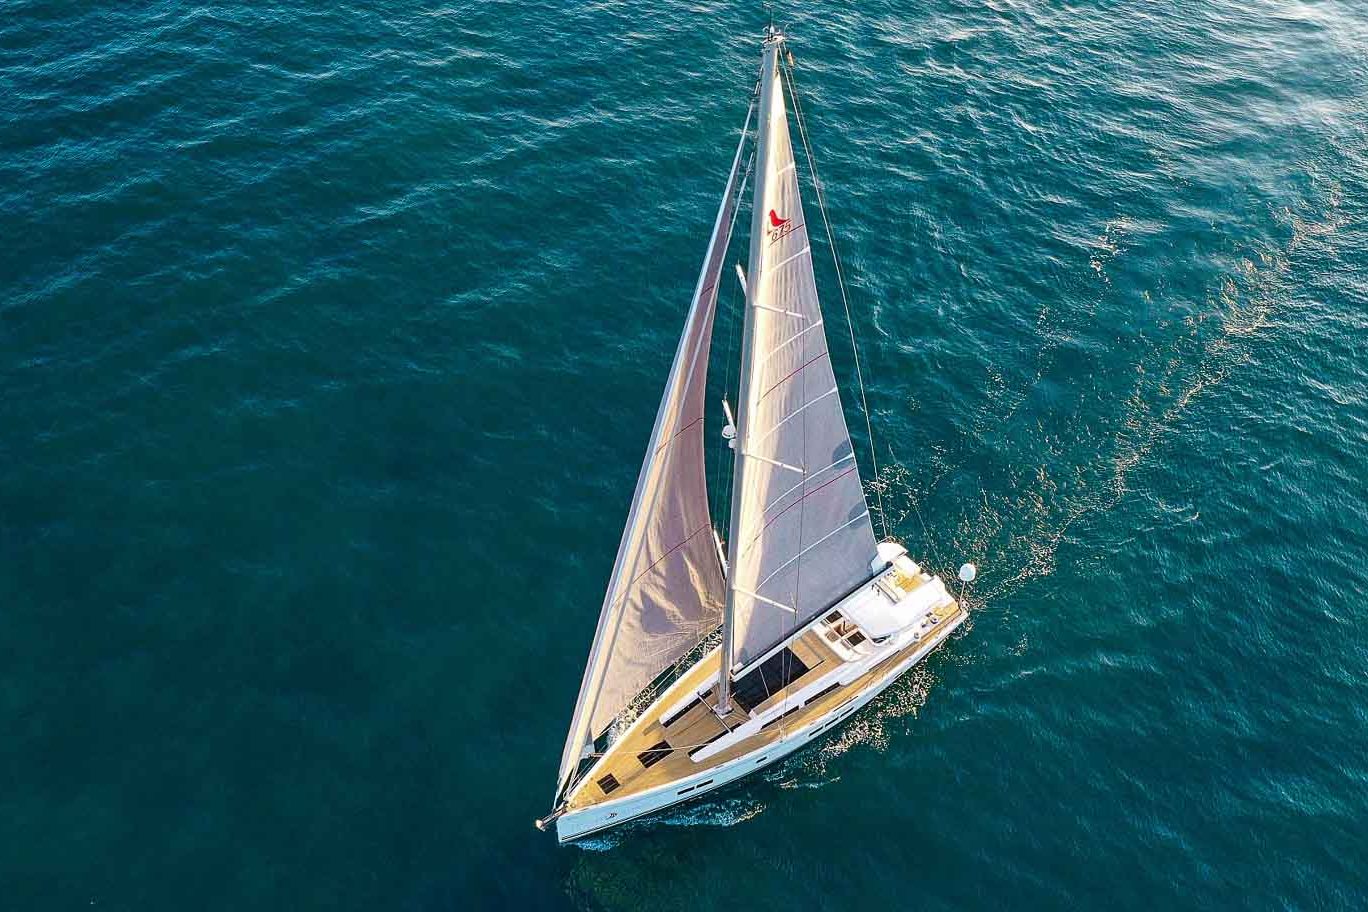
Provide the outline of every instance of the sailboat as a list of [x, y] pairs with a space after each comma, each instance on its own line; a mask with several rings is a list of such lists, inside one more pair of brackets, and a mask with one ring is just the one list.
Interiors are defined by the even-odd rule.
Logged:
[[[536, 823], [566, 843], [701, 796], [782, 760], [840, 725], [941, 644], [968, 616], [940, 578], [924, 571], [896, 540], [876, 538], [828, 349], [789, 128], [783, 35], [771, 27], [764, 35], [759, 83], [751, 103], [650, 439], [590, 652], [561, 761], [552, 813]], [[737, 413], [723, 402], [732, 467], [730, 515], [725, 537], [712, 523], [705, 472], [704, 399], [711, 338], [726, 253], [748, 175], [754, 173], [748, 266], [736, 268], [745, 291]], [[754, 155], [743, 166], [754, 119]]]

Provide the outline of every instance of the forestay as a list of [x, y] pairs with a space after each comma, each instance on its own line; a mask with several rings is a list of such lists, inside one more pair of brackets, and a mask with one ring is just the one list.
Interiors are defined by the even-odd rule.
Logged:
[[767, 44], [762, 74], [757, 158], [743, 351], [740, 423], [731, 526], [728, 631], [732, 668], [749, 664], [867, 578], [877, 547], [832, 368], [814, 278], [809, 234], [801, 202], [778, 64], [779, 40]]
[[704, 393], [718, 285], [737, 202], [737, 182], [750, 118], [748, 114], [706, 256], [660, 406], [606, 595], [561, 763], [557, 797], [568, 786], [586, 749], [646, 686], [679, 659], [720, 623], [724, 600], [720, 562], [712, 532], [705, 479], [703, 437]]

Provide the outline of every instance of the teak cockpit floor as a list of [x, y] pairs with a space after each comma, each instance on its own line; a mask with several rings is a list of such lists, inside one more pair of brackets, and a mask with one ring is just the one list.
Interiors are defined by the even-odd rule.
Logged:
[[[963, 610], [956, 601], [938, 611], [941, 620], [904, 649], [889, 656], [849, 685], [838, 687], [754, 735], [698, 763], [688, 755], [752, 717], [735, 704], [724, 722], [716, 715], [716, 685], [702, 702], [698, 702], [663, 727], [659, 717], [696, 692], [718, 668], [717, 650], [692, 668], [651, 705], [650, 711], [658, 716], [641, 724], [612, 746], [600, 764], [571, 792], [566, 806], [571, 810], [635, 794], [703, 772], [782, 738], [785, 732], [831, 712], [883, 679], [897, 664], [957, 621]], [[758, 712], [774, 707], [796, 691], [838, 667], [843, 661], [814, 629], [809, 629], [788, 645], [808, 670], [754, 708]], [[663, 741], [669, 744], [669, 751], [661, 757], [650, 750]], [[600, 782], [608, 775], [618, 784], [606, 792]]]

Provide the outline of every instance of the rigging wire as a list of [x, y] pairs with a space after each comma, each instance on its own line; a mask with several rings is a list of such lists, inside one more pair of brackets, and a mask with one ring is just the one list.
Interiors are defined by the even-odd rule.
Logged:
[[822, 183], [819, 178], [806, 127], [800, 101], [794, 85], [793, 74], [793, 58], [790, 50], [781, 68], [793, 105], [795, 117], [811, 175], [815, 193], [831, 252], [839, 289], [845, 313], [864, 418], [870, 446], [870, 455], [875, 478], [874, 485], [884, 539], [889, 539], [888, 523], [882, 496], [883, 481], [879, 471], [875, 442], [858, 347], [853, 327], [853, 322], [844, 275], [830, 222]]
[[[796, 120], [828, 241], [846, 318], [867, 434], [870, 442], [870, 454], [875, 476], [874, 487], [884, 539], [890, 539], [888, 521], [882, 497], [884, 482], [880, 474], [870, 412], [868, 405], [859, 350], [853, 328], [853, 322], [843, 270], [828, 214], [824, 189], [818, 173], [793, 75], [794, 65], [793, 56], [790, 50], [781, 69], [792, 101]], [[927, 524], [915, 499], [910, 502], [922, 528], [924, 537], [934, 554], [936, 549]]]
[[[721, 479], [727, 456], [728, 442], [724, 439], [720, 446], [720, 454], [715, 467], [714, 476], [713, 495], [717, 501], [718, 510], [714, 511], [714, 523], [721, 517], [729, 515], [731, 500], [731, 485], [722, 486]], [[726, 360], [726, 373], [723, 388], [724, 399], [730, 389], [735, 358], [736, 336], [737, 326], [744, 311], [745, 301], [739, 309], [734, 305], [735, 295], [734, 289], [727, 299], [734, 303], [729, 309], [728, 352]], [[754, 166], [755, 152], [753, 148], [737, 191], [728, 237], [732, 239], [741, 208], [741, 201]], [[717, 281], [722, 282], [721, 273]]]
[[[718, 518], [729, 515], [731, 500], [731, 485], [722, 486], [721, 481], [729, 447], [725, 438], [719, 447], [719, 455], [714, 468], [714, 482], [709, 493], [713, 501], [713, 524], [716, 533]], [[727, 298], [731, 305], [727, 309], [730, 316], [728, 320], [728, 353], [725, 361], [726, 371], [722, 393], [724, 399], [730, 389], [735, 358], [736, 332], [739, 317], [744, 311], [744, 300], [739, 310], [735, 305], [735, 288]], [[734, 238], [734, 229], [739, 217], [748, 181], [754, 167], [756, 151], [753, 146], [736, 192], [731, 221], [728, 231], [729, 245]], [[751, 102], [753, 108], [758, 102], [760, 84], [758, 80], [752, 91]], [[725, 270], [726, 251], [723, 251], [723, 265], [719, 272], [718, 282], [722, 281], [722, 274]], [[717, 306], [714, 313], [721, 313], [721, 307]], [[722, 292], [718, 288], [718, 298], [720, 302]], [[714, 339], [717, 333], [714, 323]], [[717, 538], [722, 540], [722, 535], [718, 533]], [[750, 117], [748, 113], [747, 126]]]

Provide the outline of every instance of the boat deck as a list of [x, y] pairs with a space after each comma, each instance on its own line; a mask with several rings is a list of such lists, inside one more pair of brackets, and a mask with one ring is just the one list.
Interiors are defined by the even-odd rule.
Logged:
[[[632, 795], [703, 772], [781, 739], [786, 732], [826, 715], [885, 679], [903, 660], [959, 622], [965, 612], [954, 600], [936, 611], [939, 620], [913, 642], [884, 659], [850, 684], [836, 687], [768, 724], [759, 732], [697, 763], [690, 755], [752, 717], [734, 699], [732, 711], [723, 721], [716, 713], [716, 684], [705, 697], [662, 725], [661, 717], [703, 686], [717, 672], [719, 652], [713, 651], [664, 692], [646, 711], [656, 717], [637, 724], [613, 745], [600, 763], [569, 795], [566, 809], [573, 810]], [[846, 662], [824, 639], [819, 627], [813, 627], [789, 642], [788, 647], [807, 670], [751, 708], [758, 713], [775, 707], [796, 692]]]

